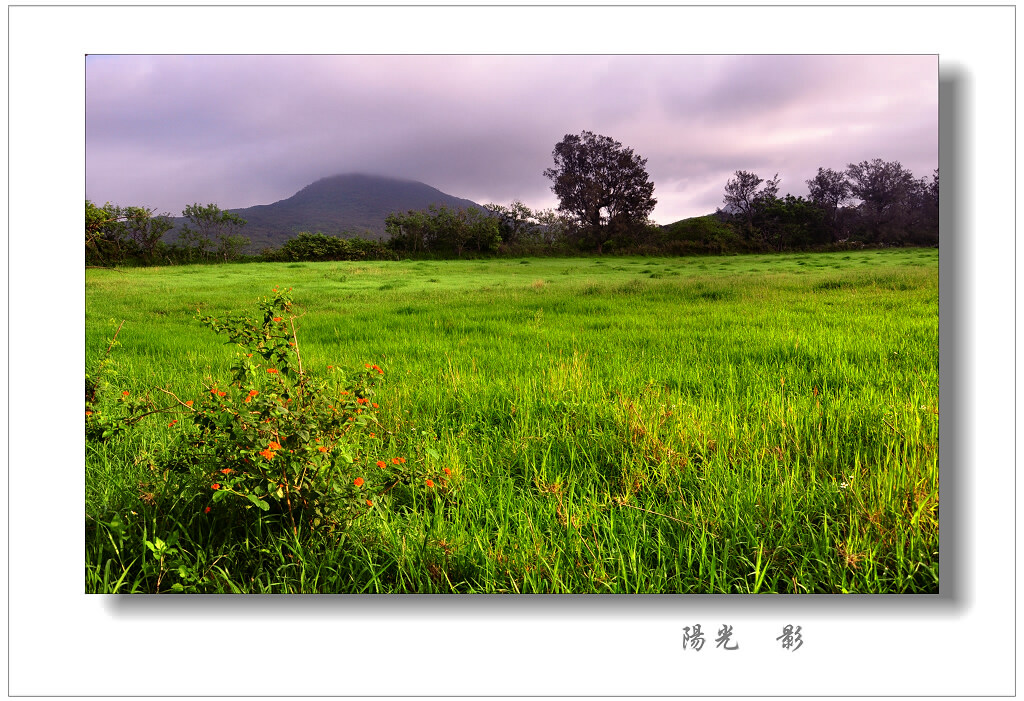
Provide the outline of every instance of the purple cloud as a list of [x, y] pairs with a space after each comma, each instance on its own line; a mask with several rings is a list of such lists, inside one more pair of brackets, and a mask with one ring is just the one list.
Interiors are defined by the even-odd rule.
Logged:
[[780, 173], [783, 193], [806, 194], [805, 182], [819, 166], [841, 169], [849, 163], [877, 157], [900, 161], [920, 177], [929, 176], [938, 163], [937, 128], [938, 58], [934, 56], [89, 56], [86, 65], [87, 197], [98, 202], [141, 204], [176, 214], [189, 202], [215, 202], [228, 209], [282, 200], [319, 177], [346, 172], [367, 172], [421, 180], [450, 194], [481, 202], [521, 200], [536, 208], [558, 205], [542, 170], [552, 165], [551, 150], [564, 134], [588, 130], [610, 136], [647, 158], [658, 201], [653, 217], [661, 224], [709, 212], [720, 206], [725, 182], [736, 169], [754, 170], [765, 177]]

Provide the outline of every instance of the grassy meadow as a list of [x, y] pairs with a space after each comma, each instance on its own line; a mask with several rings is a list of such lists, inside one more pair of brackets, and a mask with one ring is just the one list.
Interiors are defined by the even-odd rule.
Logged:
[[232, 264], [86, 271], [86, 367], [99, 363], [120, 325], [98, 401], [112, 406], [125, 390], [173, 410], [174, 399], [203, 395], [217, 378], [227, 377], [236, 349], [196, 321], [196, 314], [243, 313], [275, 286], [290, 287], [304, 312], [297, 334], [305, 367], [316, 373], [330, 364], [354, 368], [376, 363], [386, 372], [377, 390], [379, 431], [358, 449], [369, 462], [404, 455], [412, 465], [452, 472], [444, 500], [430, 500], [401, 487], [374, 495], [374, 506], [342, 534], [279, 535], [256, 524], [241, 534], [203, 512], [205, 495], [171, 490], [161, 461], [177, 430], [168, 414], [153, 414], [122, 435], [86, 442], [85, 588], [87, 592], [185, 592], [336, 593], [937, 593], [939, 580], [938, 387], [938, 252], [935, 248], [755, 256]]

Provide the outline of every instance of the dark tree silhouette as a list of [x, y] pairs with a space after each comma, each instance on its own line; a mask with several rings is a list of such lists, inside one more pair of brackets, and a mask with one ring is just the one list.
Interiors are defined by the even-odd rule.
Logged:
[[809, 191], [810, 200], [826, 213], [831, 231], [833, 243], [840, 238], [839, 215], [840, 208], [850, 199], [850, 184], [845, 174], [831, 169], [819, 167], [816, 177], [806, 181]]
[[877, 158], [872, 160], [848, 165], [846, 172], [850, 185], [850, 195], [862, 201], [860, 208], [862, 220], [866, 228], [867, 240], [873, 242], [886, 240], [900, 235], [910, 224], [909, 219], [921, 192], [925, 187], [923, 182], [916, 179], [911, 171], [907, 170], [897, 161], [887, 162]]
[[[724, 200], [730, 214], [741, 216], [746, 226], [744, 234], [749, 239], [754, 238], [755, 228], [755, 221], [777, 197], [779, 184], [779, 177], [777, 173], [772, 179], [765, 181], [754, 173], [741, 170], [737, 170], [734, 178], [726, 182]], [[765, 187], [760, 187], [763, 182]]]
[[567, 215], [576, 228], [581, 241], [601, 253], [604, 243], [612, 234], [627, 237], [641, 235], [646, 228], [648, 218], [657, 201], [653, 198], [654, 185], [649, 179], [646, 169], [646, 159], [641, 158], [630, 149], [609, 137], [585, 131], [578, 135], [567, 134], [555, 147], [552, 153], [556, 167], [546, 169], [543, 174], [553, 182], [552, 190], [560, 199], [559, 210]]

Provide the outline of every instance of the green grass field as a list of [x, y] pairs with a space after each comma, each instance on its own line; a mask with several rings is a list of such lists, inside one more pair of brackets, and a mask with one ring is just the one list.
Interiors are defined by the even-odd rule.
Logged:
[[[387, 372], [378, 390], [381, 426], [366, 454], [407, 457], [411, 464], [453, 471], [446, 500], [425, 500], [399, 488], [375, 496], [375, 506], [342, 535], [279, 536], [257, 524], [239, 538], [202, 513], [200, 496], [160, 494], [161, 455], [176, 430], [162, 413], [139, 422], [131, 433], [86, 444], [86, 592], [153, 592], [177, 588], [196, 592], [461, 593], [937, 593], [939, 580], [938, 387], [938, 250], [910, 249], [819, 254], [677, 258], [616, 258], [225, 265], [86, 271], [86, 368], [98, 363], [123, 320], [106, 372], [102, 402], [113, 403], [122, 390], [150, 396], [163, 407], [175, 404], [159, 387], [182, 398], [200, 396], [215, 378], [226, 377], [235, 350], [195, 320], [196, 310], [215, 315], [246, 311], [275, 285], [294, 288], [295, 302], [305, 310], [298, 334], [306, 367], [379, 365]], [[156, 538], [174, 543], [176, 570], [144, 543]]]

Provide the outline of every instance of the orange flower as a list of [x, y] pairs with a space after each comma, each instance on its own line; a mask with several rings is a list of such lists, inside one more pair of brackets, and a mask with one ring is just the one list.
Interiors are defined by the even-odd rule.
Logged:
[[122, 392], [122, 396], [128, 396], [130, 393], [130, 391], [126, 391], [128, 390]]
[[172, 420], [168, 425], [168, 427], [173, 427], [177, 422], [177, 420]]
[[193, 400], [189, 400], [185, 402], [185, 404], [186, 406], [191, 408], [193, 406], [194, 402]]
[[396, 457], [397, 458], [392, 458], [391, 462], [396, 465], [400, 464], [401, 463], [401, 459]]
[[271, 450], [281, 450], [282, 446], [278, 442], [274, 441], [270, 441], [268, 447]]
[[375, 409], [379, 408], [379, 405], [377, 403], [373, 403], [372, 406]]
[[273, 321], [277, 322], [281, 322], [283, 320], [282, 317], [275, 317], [274, 316]]
[[401, 458], [398, 458], [399, 462], [404, 464], [406, 461], [407, 460], [403, 457], [399, 457]]
[[91, 416], [93, 412], [91, 411], [86, 411], [85, 414], [87, 416]]
[[321, 446], [318, 448], [319, 452], [324, 453], [328, 452], [329, 449], [328, 448], [324, 446]]
[[373, 506], [373, 502], [370, 500], [366, 500], [366, 503], [368, 507], [372, 507]]
[[211, 509], [211, 507], [207, 506], [204, 511], [205, 515], [206, 514], [210, 513]]
[[251, 397], [257, 396], [258, 395], [258, 391], [256, 390], [252, 390], [247, 394]]
[[220, 488], [221, 485], [218, 483], [213, 483], [212, 485], [212, 489], [215, 490], [221, 489]]
[[218, 393], [217, 393], [219, 397], [223, 397], [226, 396], [227, 393], [224, 391], [218, 391]]
[[365, 367], [368, 369], [372, 368], [372, 365], [370, 364], [365, 364]]
[[212, 387], [211, 389], [211, 393], [215, 395], [216, 395], [218, 391], [216, 387]]
[[260, 452], [259, 454], [269, 461], [275, 457], [275, 453], [268, 449]]
[[386, 465], [387, 464], [383, 461], [378, 460], [376, 464], [380, 469], [384, 469]]
[[368, 402], [369, 401], [365, 398], [358, 398], [357, 401], [358, 404], [367, 404]]
[[247, 396], [244, 400], [245, 403], [250, 403], [252, 398], [251, 396]]
[[226, 475], [229, 474], [234, 471], [232, 468], [225, 468], [220, 470], [221, 473]]
[[273, 374], [277, 374], [278, 372], [279, 371], [275, 368], [267, 368], [267, 372]]
[[376, 437], [375, 436], [375, 434], [373, 433], [369, 433], [369, 437], [372, 438]]
[[452, 475], [451, 474], [451, 470], [448, 468], [444, 468], [443, 472], [448, 476]]
[[426, 479], [426, 486], [430, 488], [432, 488], [434, 485], [433, 481], [429, 479]]
[[364, 482], [363, 478], [359, 477], [354, 480], [354, 482], [355, 486], [360, 487], [364, 484]]

